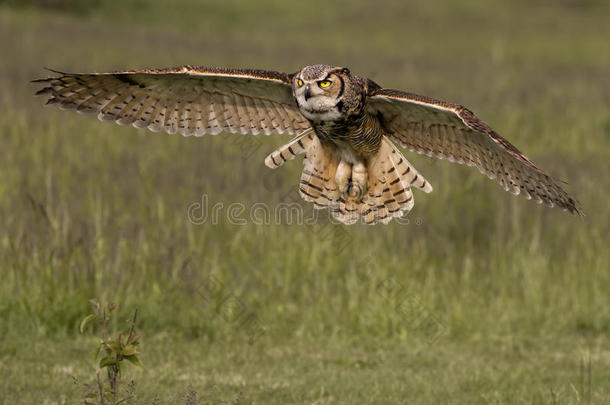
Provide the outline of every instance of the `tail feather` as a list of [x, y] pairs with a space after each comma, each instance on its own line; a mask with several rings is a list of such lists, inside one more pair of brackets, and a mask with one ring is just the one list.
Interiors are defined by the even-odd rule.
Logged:
[[339, 156], [330, 149], [321, 144], [317, 136], [311, 134], [307, 146], [306, 155], [304, 161], [304, 168], [301, 177], [299, 188], [300, 194], [303, 199], [314, 203], [314, 207], [318, 209], [329, 207], [333, 213], [337, 212], [341, 195], [335, 183], [335, 175], [339, 160]]
[[400, 178], [410, 186], [420, 189], [428, 194], [433, 191], [431, 184], [416, 170], [391, 141], [384, 137], [381, 144], [386, 144], [391, 151], [390, 154], [392, 160], [395, 168], [400, 174]]
[[302, 198], [314, 204], [314, 208], [319, 209], [329, 207], [333, 210], [337, 210], [340, 194], [334, 182], [336, 168], [339, 162], [338, 156], [322, 145], [317, 136], [310, 129], [269, 154], [265, 160], [265, 164], [272, 169], [282, 166], [286, 161], [291, 160], [300, 154], [305, 153], [304, 166], [299, 185], [299, 191]]
[[400, 151], [396, 149], [392, 143], [384, 137], [382, 141], [380, 149], [374, 158], [369, 161], [368, 170], [369, 183], [366, 199], [366, 208], [362, 212], [366, 224], [374, 224], [378, 222], [389, 223], [393, 218], [401, 216], [412, 208], [414, 204], [409, 173], [416, 172]]
[[331, 210], [332, 215], [340, 221], [346, 224], [353, 224], [357, 222], [361, 215], [360, 213], [361, 209], [362, 202], [352, 197], [339, 196], [338, 200], [339, 204], [334, 210]]

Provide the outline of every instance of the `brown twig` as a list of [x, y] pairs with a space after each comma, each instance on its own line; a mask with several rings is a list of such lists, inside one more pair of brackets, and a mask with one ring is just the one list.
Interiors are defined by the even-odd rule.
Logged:
[[100, 379], [99, 371], [95, 374], [97, 374], [97, 380], [99, 392], [100, 397], [101, 405], [104, 405], [105, 403], [104, 398], [103, 391]]
[[130, 342], [133, 337], [135, 326], [136, 321], [138, 312], [138, 310], [136, 307], [134, 314], [131, 324], [130, 330], [127, 341]]

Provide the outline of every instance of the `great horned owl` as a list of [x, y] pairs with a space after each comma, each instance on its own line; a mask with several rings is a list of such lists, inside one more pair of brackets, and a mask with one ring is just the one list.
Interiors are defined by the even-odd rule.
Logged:
[[132, 125], [139, 128], [198, 136], [223, 132], [250, 134], [288, 133], [296, 136], [291, 141], [270, 154], [264, 162], [273, 169], [304, 152], [305, 158], [299, 188], [301, 196], [318, 208], [329, 208], [333, 216], [349, 225], [361, 219], [367, 224], [386, 223], [410, 210], [414, 204], [412, 187], [430, 193], [432, 186], [408, 161], [394, 143], [412, 151], [476, 167], [490, 178], [495, 178], [505, 190], [550, 206], [557, 206], [574, 213], [580, 213], [579, 204], [553, 180], [517, 149], [464, 107], [401, 91], [383, 88], [371, 80], [351, 74], [348, 68], [313, 64], [293, 74], [262, 70], [209, 68], [188, 66], [167, 69], [122, 71], [107, 73], [77, 74], [56, 72], [59, 76], [35, 81], [47, 83], [37, 94], [51, 94], [47, 104], [58, 104], [62, 108], [97, 114], [100, 120]]

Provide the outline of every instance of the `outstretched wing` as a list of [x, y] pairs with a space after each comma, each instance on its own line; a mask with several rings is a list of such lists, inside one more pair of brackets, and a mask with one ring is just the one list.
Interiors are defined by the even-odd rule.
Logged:
[[378, 117], [391, 138], [407, 149], [416, 152], [462, 164], [476, 167], [490, 178], [495, 178], [504, 189], [511, 192], [550, 206], [557, 206], [575, 213], [580, 213], [579, 204], [548, 175], [538, 168], [515, 147], [480, 120], [469, 110], [462, 106], [396, 90], [376, 88], [373, 84], [367, 104], [368, 112]]
[[122, 125], [130, 124], [136, 127], [145, 127], [153, 131], [163, 131], [172, 134], [177, 132], [186, 136], [192, 135], [217, 134], [223, 131], [242, 134], [279, 133], [297, 134], [310, 127], [309, 123], [300, 113], [292, 95], [290, 75], [274, 71], [227, 69], [185, 66], [176, 68], [148, 70], [120, 71], [109, 73], [77, 74], [57, 72], [61, 76], [34, 81], [48, 84], [37, 95], [50, 94], [47, 104], [58, 104], [63, 109], [71, 109], [83, 113], [97, 114], [101, 121], [114, 121]]

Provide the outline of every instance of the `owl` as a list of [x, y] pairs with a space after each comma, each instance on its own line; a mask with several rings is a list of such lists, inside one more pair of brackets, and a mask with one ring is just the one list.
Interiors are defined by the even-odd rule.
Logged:
[[262, 70], [213, 68], [186, 66], [176, 68], [76, 74], [53, 71], [57, 76], [34, 81], [47, 85], [35, 94], [49, 96], [47, 103], [82, 113], [97, 114], [99, 120], [186, 136], [215, 135], [222, 132], [246, 134], [291, 134], [294, 138], [267, 156], [264, 163], [273, 170], [303, 153], [303, 168], [299, 184], [300, 195], [319, 209], [329, 209], [333, 217], [348, 225], [361, 221], [368, 224], [387, 223], [411, 210], [414, 205], [413, 188], [431, 193], [432, 185], [406, 158], [397, 145], [410, 151], [475, 167], [513, 194], [580, 214], [580, 206], [559, 184], [465, 107], [402, 91], [383, 88], [373, 81], [353, 74], [345, 67], [312, 65], [292, 74]]

